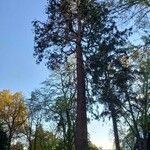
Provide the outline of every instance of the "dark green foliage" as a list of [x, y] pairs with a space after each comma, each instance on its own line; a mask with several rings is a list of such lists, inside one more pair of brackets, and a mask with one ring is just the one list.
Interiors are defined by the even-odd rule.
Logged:
[[[50, 149], [54, 150], [52, 149], [57, 150], [64, 150], [62, 149], [66, 150], [64, 148], [64, 144], [61, 139], [60, 139], [54, 134], [52, 132], [46, 131], [43, 129], [42, 125], [38, 125], [36, 129], [36, 137], [35, 136], [31, 142], [32, 146], [32, 150], [52, 150]], [[36, 142], [35, 143], [35, 138], [36, 138]]]
[[[93, 53], [97, 48], [97, 44], [102, 41], [105, 36], [105, 38], [106, 42], [110, 36], [114, 37], [112, 32], [112, 28], [115, 29], [115, 23], [109, 17], [109, 9], [105, 3], [101, 3], [99, 4], [94, 0], [90, 1], [86, 0], [83, 2], [81, 2], [80, 6], [78, 9], [78, 13], [77, 10], [72, 11], [69, 9], [70, 12], [65, 12], [68, 10], [62, 8], [63, 6], [68, 7], [65, 3], [67, 2], [65, 1], [60, 0], [56, 0], [52, 1], [48, 1], [48, 4], [46, 13], [48, 17], [46, 21], [46, 22], [41, 23], [40, 21], [34, 21], [33, 23], [35, 34], [35, 51], [34, 55], [36, 56], [38, 64], [41, 61], [46, 58], [47, 66], [53, 69], [59, 64], [64, 63], [66, 56], [70, 55], [70, 54], [75, 52], [76, 46], [76, 41], [78, 29], [77, 26], [77, 14], [80, 13], [82, 22], [81, 31], [82, 29], [82, 37], [81, 41], [83, 42], [82, 44], [83, 50], [86, 54]], [[69, 21], [71, 21], [72, 26], [72, 30], [69, 30], [68, 25], [68, 15], [72, 15]], [[116, 32], [115, 36], [120, 36], [121, 32]], [[120, 41], [115, 41], [113, 42], [117, 43]], [[71, 7], [70, 4], [69, 7]]]
[[[121, 115], [121, 111], [122, 103], [123, 103], [122, 98], [121, 99], [123, 89], [126, 88], [126, 83], [130, 80], [131, 76], [129, 75], [130, 73], [130, 69], [128, 66], [128, 52], [125, 48], [126, 46], [128, 33], [130, 33], [130, 30], [120, 31], [117, 28], [115, 22], [111, 20], [111, 21], [105, 30], [109, 32], [105, 32], [105, 36], [102, 36], [100, 41], [98, 42], [97, 43], [97, 48], [95, 52], [96, 53], [91, 54], [90, 59], [88, 59], [88, 66], [87, 70], [90, 76], [92, 77], [91, 80], [92, 93], [96, 99], [97, 102], [104, 104], [105, 111], [101, 114], [105, 117], [104, 114], [108, 114], [111, 116], [113, 123], [114, 135], [115, 139], [116, 149], [118, 150], [120, 149], [119, 142], [119, 138], [117, 124], [120, 113]], [[98, 116], [95, 117], [98, 118]]]
[[[126, 61], [128, 61], [127, 50], [123, 48], [126, 44], [127, 31], [118, 31], [116, 26], [114, 22], [109, 30], [109, 31], [103, 39], [98, 43], [97, 50], [94, 54], [90, 56], [90, 59], [88, 59], [88, 66], [87, 71], [92, 77], [91, 83], [92, 85], [92, 89], [93, 95], [97, 96], [101, 103], [108, 103], [110, 98], [111, 98], [114, 104], [120, 106], [121, 104], [120, 99], [119, 101], [117, 95], [119, 96], [120, 95], [119, 91], [120, 92], [119, 88], [122, 89], [124, 88], [126, 83], [131, 77], [132, 76], [129, 76], [130, 72], [130, 68], [126, 66], [128, 65]], [[122, 59], [126, 59], [124, 61], [124, 63]]]

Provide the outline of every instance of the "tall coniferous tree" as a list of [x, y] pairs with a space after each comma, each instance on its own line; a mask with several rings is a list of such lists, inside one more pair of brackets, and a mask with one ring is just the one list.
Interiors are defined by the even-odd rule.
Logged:
[[[78, 1], [73, 1], [61, 0], [59, 1], [55, 0], [53, 1], [48, 1], [48, 9], [47, 7], [48, 20], [46, 24], [41, 24], [39, 25], [36, 21], [34, 25], [36, 37], [35, 38], [36, 43], [35, 52], [37, 56], [38, 54], [38, 61], [41, 61], [43, 54], [44, 50], [48, 48], [48, 47], [52, 47], [51, 52], [49, 52], [48, 56], [49, 61], [48, 61], [47, 65], [53, 69], [56, 69], [56, 67], [59, 67], [59, 64], [64, 63], [66, 55], [76, 52], [77, 76], [77, 108], [76, 141], [76, 149], [81, 150], [86, 150], [88, 145], [87, 144], [87, 124], [86, 109], [85, 86], [85, 79], [83, 59], [83, 54], [82, 56], [83, 51], [81, 42], [83, 34], [82, 20], [82, 16], [81, 7], [83, 6], [82, 2]], [[56, 45], [57, 49], [54, 49]]]
[[[127, 36], [130, 32], [126, 30], [122, 31], [119, 31], [116, 26], [115, 23], [112, 23], [109, 29], [109, 30], [101, 40], [98, 45], [98, 47], [96, 51], [90, 57], [87, 62], [88, 69], [87, 70], [89, 74], [92, 78], [91, 79], [91, 84], [93, 97], [95, 97], [96, 101], [99, 102], [104, 105], [105, 109], [101, 116], [107, 117], [106, 116], [106, 115], [110, 115], [112, 119], [113, 128], [114, 132], [114, 138], [116, 150], [120, 150], [120, 144], [118, 128], [119, 113], [121, 109], [122, 104], [121, 97], [122, 96], [121, 89], [130, 78], [129, 73], [130, 71], [128, 67], [128, 58], [126, 48], [125, 50], [126, 44]], [[96, 114], [96, 118], [98, 117]]]
[[105, 35], [109, 33], [114, 26], [112, 20], [108, 18], [109, 11], [105, 3], [99, 3], [95, 0], [48, 0], [48, 4], [46, 13], [48, 17], [47, 18], [46, 22], [34, 21], [33, 23], [35, 31], [35, 55], [37, 59], [37, 63], [39, 63], [44, 59], [46, 59], [46, 64], [48, 68], [57, 69], [62, 66], [60, 65], [65, 63], [67, 57], [73, 53], [77, 54], [76, 55], [76, 63], [77, 85], [77, 108], [76, 131], [76, 150], [87, 150], [87, 121], [86, 110], [87, 110], [86, 106], [87, 102], [86, 98], [85, 81], [85, 62], [91, 54], [97, 51], [98, 45]]

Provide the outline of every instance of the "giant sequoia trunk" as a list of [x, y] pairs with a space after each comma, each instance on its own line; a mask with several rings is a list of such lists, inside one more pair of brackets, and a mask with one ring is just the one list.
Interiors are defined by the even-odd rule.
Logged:
[[76, 62], [77, 60], [77, 111], [76, 128], [76, 137], [75, 142], [76, 150], [86, 150], [88, 149], [87, 134], [87, 121], [86, 108], [86, 104], [85, 87], [85, 73], [83, 59], [83, 51], [81, 45], [81, 36], [79, 32], [77, 39], [76, 54], [77, 58]]

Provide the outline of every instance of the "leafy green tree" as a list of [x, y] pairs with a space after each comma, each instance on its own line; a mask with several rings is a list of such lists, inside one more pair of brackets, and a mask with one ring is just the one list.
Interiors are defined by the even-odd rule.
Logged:
[[66, 65], [64, 68], [57, 70], [54, 75], [53, 73], [47, 80], [43, 82], [44, 86], [41, 90], [43, 102], [42, 107], [43, 105], [43, 110], [45, 115], [46, 121], [53, 121], [56, 127], [55, 129], [60, 136], [64, 145], [64, 149], [67, 150], [74, 149], [75, 141], [75, 130], [76, 110], [76, 97], [75, 99], [76, 92], [75, 85], [74, 80], [75, 82], [74, 74], [73, 70], [74, 71], [73, 67], [69, 68], [67, 63], [67, 72], [63, 69], [65, 68], [66, 70]]
[[43, 125], [39, 125], [36, 130], [37, 134], [36, 139], [36, 144], [34, 139], [33, 138], [32, 143], [32, 150], [51, 150], [49, 149], [54, 150], [60, 150], [65, 148], [62, 146], [65, 146], [61, 143], [61, 139], [57, 138], [56, 135], [55, 135], [52, 133], [44, 130], [42, 126]]
[[[60, 139], [61, 137], [61, 142], [64, 146], [63, 150], [69, 150], [74, 148], [75, 126], [75, 120], [76, 116], [75, 109], [76, 105], [75, 94], [75, 90], [74, 79], [73, 75], [71, 75], [72, 70], [71, 70], [67, 66], [68, 72], [64, 72], [63, 70], [58, 70], [53, 74], [45, 81], [43, 83], [44, 86], [41, 89], [33, 91], [30, 99], [28, 99], [29, 118], [29, 122], [25, 128], [25, 133], [27, 138], [29, 142], [30, 147], [33, 147], [33, 144], [31, 144], [31, 139], [34, 139], [34, 143], [37, 143], [37, 129], [42, 120], [43, 121], [45, 120], [47, 123], [53, 121], [56, 127], [56, 133], [59, 134]], [[36, 146], [34, 146], [34, 149], [36, 149]], [[32, 129], [35, 128], [35, 130]]]
[[75, 129], [75, 117], [76, 119], [75, 110], [74, 100], [66, 99], [63, 98], [65, 97], [58, 97], [54, 104], [51, 108], [50, 110], [51, 112], [51, 119], [55, 122], [57, 123], [57, 132], [61, 133], [62, 135], [63, 142], [65, 147], [64, 150], [68, 150], [72, 149], [72, 150], [74, 149], [74, 145]]

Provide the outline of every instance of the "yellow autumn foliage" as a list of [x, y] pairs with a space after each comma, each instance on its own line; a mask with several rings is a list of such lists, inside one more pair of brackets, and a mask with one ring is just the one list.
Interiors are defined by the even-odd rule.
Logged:
[[13, 94], [8, 90], [4, 90], [0, 92], [0, 121], [2, 122], [7, 126], [8, 130], [12, 130], [13, 132], [13, 133], [19, 130], [24, 123], [26, 122], [27, 114], [26, 107], [24, 103], [24, 99], [22, 93], [18, 92], [17, 92]]

